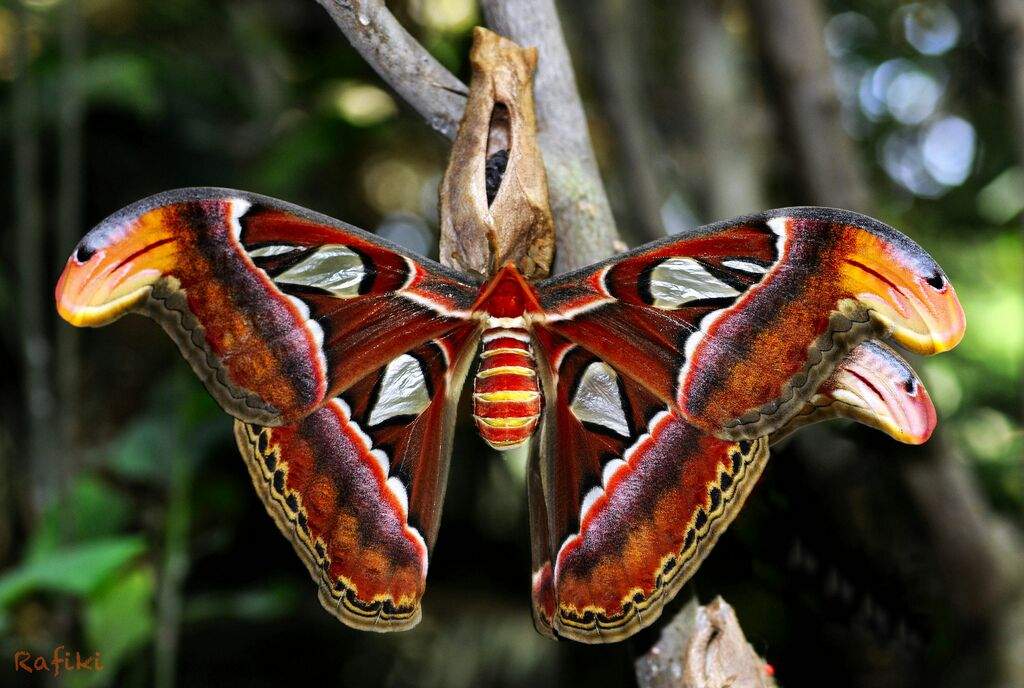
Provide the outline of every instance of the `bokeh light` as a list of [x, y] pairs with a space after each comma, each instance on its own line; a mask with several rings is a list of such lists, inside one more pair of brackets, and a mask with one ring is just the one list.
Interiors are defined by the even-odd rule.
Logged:
[[955, 47], [960, 35], [960, 24], [956, 14], [943, 2], [923, 2], [910, 4], [902, 10], [902, 22], [905, 39], [919, 52], [925, 55], [940, 55]]
[[436, 238], [425, 221], [419, 216], [409, 213], [391, 213], [384, 218], [376, 230], [376, 234], [420, 255], [431, 255], [434, 251]]
[[924, 168], [934, 180], [946, 186], [957, 186], [963, 183], [969, 174], [974, 160], [976, 143], [975, 128], [963, 118], [955, 116], [948, 116], [929, 125], [925, 131], [921, 144], [921, 151]]
[[346, 121], [356, 126], [368, 126], [377, 124], [397, 114], [397, 106], [389, 94], [377, 86], [354, 81], [342, 81], [328, 87], [327, 94], [328, 99], [335, 111]]
[[888, 110], [896, 120], [903, 124], [912, 125], [920, 124], [933, 114], [944, 89], [933, 76], [916, 69], [909, 69], [896, 75], [889, 83], [885, 93], [885, 99]]
[[437, 31], [450, 33], [465, 30], [477, 22], [477, 6], [475, 0], [411, 0], [409, 4], [409, 10], [415, 21], [427, 28]]

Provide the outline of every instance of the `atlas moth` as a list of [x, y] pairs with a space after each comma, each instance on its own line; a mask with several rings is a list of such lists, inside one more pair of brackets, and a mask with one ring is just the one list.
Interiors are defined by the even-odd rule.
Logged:
[[235, 418], [235, 436], [259, 496], [316, 581], [323, 606], [347, 625], [375, 631], [403, 630], [417, 624], [445, 489], [458, 399], [471, 370], [474, 421], [483, 439], [499, 451], [531, 443], [527, 475], [533, 556], [532, 591], [535, 625], [544, 634], [587, 642], [619, 641], [649, 624], [694, 572], [740, 509], [765, 465], [770, 443], [810, 422], [842, 415], [877, 428], [906, 443], [924, 442], [935, 427], [936, 414], [923, 385], [905, 361], [882, 339], [926, 356], [951, 349], [964, 335], [964, 313], [943, 271], [918, 245], [893, 228], [856, 212], [812, 207], [783, 208], [720, 222], [654, 242], [566, 274], [546, 277], [554, 244], [545, 175], [535, 137], [530, 80], [537, 54], [520, 50], [518, 60], [503, 60], [503, 41], [477, 33], [472, 56], [474, 74], [467, 107], [441, 191], [442, 258], [449, 268], [338, 220], [258, 194], [219, 188], [193, 188], [157, 194], [113, 214], [85, 236], [74, 250], [56, 287], [57, 309], [74, 326], [102, 326], [132, 311], [158, 320], [223, 410]]

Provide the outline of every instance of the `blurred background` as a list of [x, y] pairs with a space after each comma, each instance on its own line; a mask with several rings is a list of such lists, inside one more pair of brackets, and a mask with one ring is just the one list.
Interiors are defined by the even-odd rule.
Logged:
[[[411, 632], [382, 636], [349, 630], [320, 609], [310, 578], [257, 499], [231, 437], [231, 427], [156, 325], [132, 315], [101, 331], [76, 331], [56, 319], [51, 293], [60, 269], [81, 234], [112, 211], [156, 191], [199, 184], [235, 187], [279, 197], [354, 223], [428, 255], [437, 255], [437, 189], [449, 146], [382, 84], [313, 0], [5, 0], [0, 6], [0, 157], [2, 161], [0, 295], [3, 403], [0, 418], [0, 685], [277, 685], [302, 678], [327, 685], [445, 686], [633, 685], [633, 662], [645, 639], [598, 648], [546, 641], [533, 631], [529, 608], [529, 545], [522, 465], [488, 451], [468, 425], [458, 435], [440, 538], [431, 565], [422, 624]], [[781, 686], [1023, 686], [1024, 682], [1024, 478], [1021, 369], [1024, 350], [1024, 4], [1018, 0], [895, 2], [872, 0], [562, 0], [559, 4], [603, 175], [624, 239], [633, 244], [737, 214], [792, 204], [841, 205], [877, 216], [908, 233], [942, 264], [963, 301], [970, 327], [959, 349], [932, 360], [915, 360], [940, 414], [939, 432], [924, 447], [905, 447], [860, 426], [835, 423], [810, 429], [776, 450], [755, 495], [680, 598], [724, 596]], [[470, 28], [481, 20], [474, 0], [408, 0], [388, 5], [437, 59], [466, 81]], [[49, 656], [56, 645], [102, 655], [103, 670], [49, 678], [11, 671], [16, 649]]]

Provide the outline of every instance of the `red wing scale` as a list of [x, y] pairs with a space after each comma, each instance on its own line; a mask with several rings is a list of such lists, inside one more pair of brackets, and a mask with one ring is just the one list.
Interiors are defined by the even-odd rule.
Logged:
[[55, 291], [61, 315], [74, 325], [102, 326], [130, 311], [145, 314], [161, 323], [217, 401], [229, 413], [243, 421], [269, 426], [297, 421], [390, 360], [465, 323], [480, 286], [469, 277], [452, 272], [349, 225], [281, 201], [228, 189], [198, 188], [163, 193], [141, 201], [108, 218], [83, 238], [68, 262]]
[[234, 433], [260, 498], [284, 535], [290, 540], [318, 585], [321, 604], [350, 627], [380, 631], [403, 630], [418, 623], [430, 549], [436, 539], [446, 482], [458, 396], [476, 344], [477, 333], [471, 325], [460, 330], [420, 346], [388, 363], [297, 423], [278, 427], [261, 427], [236, 421]]
[[619, 641], [656, 620], [664, 606], [696, 569], [739, 510], [760, 474], [768, 455], [768, 439], [725, 441], [703, 432], [669, 410], [661, 400], [589, 352], [562, 339], [541, 334], [537, 338], [544, 365], [548, 399], [539, 455], [531, 464], [529, 484], [534, 544], [533, 607], [537, 628], [543, 633], [591, 643]]
[[623, 374], [646, 388], [692, 423], [722, 438], [751, 439], [774, 433], [796, 414], [852, 348], [866, 339], [887, 337], [916, 353], [931, 354], [951, 349], [962, 336], [965, 317], [953, 290], [938, 265], [915, 243], [889, 226], [857, 213], [823, 208], [790, 208], [719, 223], [648, 245], [585, 269], [538, 283], [540, 310], [533, 323], [589, 350]]

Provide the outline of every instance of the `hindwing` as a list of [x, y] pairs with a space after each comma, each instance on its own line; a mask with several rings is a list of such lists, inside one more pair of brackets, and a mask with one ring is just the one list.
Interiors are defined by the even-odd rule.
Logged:
[[476, 330], [466, 326], [439, 339], [427, 342], [378, 369], [310, 415], [293, 424], [266, 428], [236, 421], [236, 438], [260, 498], [282, 532], [292, 543], [318, 585], [322, 606], [351, 627], [382, 631], [406, 629], [418, 623], [430, 552], [436, 538], [445, 490], [458, 397], [476, 342]]
[[690, 424], [649, 391], [585, 349], [558, 337], [538, 334], [548, 400], [538, 452], [533, 456], [528, 474], [534, 547], [533, 603], [535, 622], [540, 632], [591, 643], [618, 641], [653, 622], [666, 604], [693, 573], [742, 506], [768, 458], [768, 439], [730, 441], [719, 439]]

